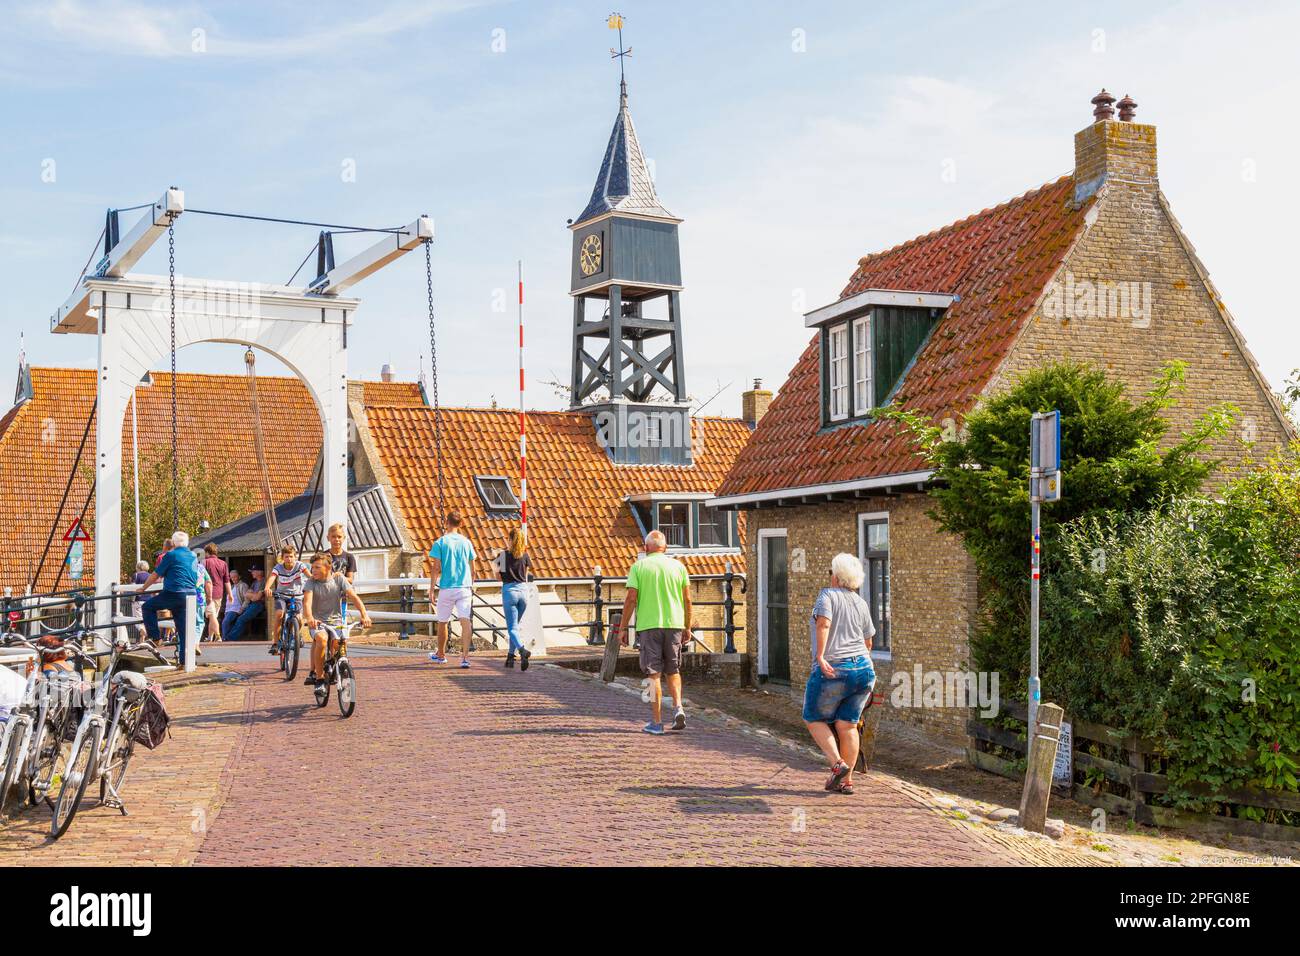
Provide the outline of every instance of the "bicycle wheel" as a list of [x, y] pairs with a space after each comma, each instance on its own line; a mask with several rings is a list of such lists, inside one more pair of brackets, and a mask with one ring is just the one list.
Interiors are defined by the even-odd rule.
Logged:
[[5, 746], [5, 751], [0, 757], [3, 763], [0, 767], [0, 818], [7, 816], [11, 808], [21, 804], [22, 796], [11, 798], [11, 791], [15, 790], [19, 782], [27, 751], [30, 730], [26, 725], [15, 724]]
[[134, 715], [126, 716], [115, 730], [105, 753], [103, 772], [100, 778], [100, 800], [102, 804], [110, 792], [119, 796], [135, 746], [134, 734], [136, 721]]
[[349, 662], [345, 659], [339, 661], [337, 667], [337, 694], [338, 706], [342, 717], [346, 719], [351, 716], [354, 711], [356, 702], [356, 686], [354, 674]]
[[95, 723], [86, 734], [79, 734], [67, 761], [67, 766], [55, 802], [51, 825], [51, 839], [58, 839], [66, 832], [79, 808], [90, 780], [95, 775], [103, 731], [103, 727]]
[[47, 714], [36, 745], [36, 763], [29, 790], [29, 801], [34, 806], [47, 795], [62, 778], [66, 768], [67, 744], [65, 740], [65, 725], [69, 719], [67, 709], [59, 713]]
[[300, 640], [298, 629], [298, 622], [296, 618], [290, 619], [286, 618], [286, 632], [281, 639], [285, 663], [286, 681], [292, 681], [296, 676], [299, 664]]

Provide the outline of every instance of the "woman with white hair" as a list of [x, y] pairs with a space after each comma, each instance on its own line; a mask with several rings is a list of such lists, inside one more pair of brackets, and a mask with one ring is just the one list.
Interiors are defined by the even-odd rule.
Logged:
[[859, 752], [858, 723], [875, 681], [867, 642], [876, 634], [869, 607], [858, 592], [864, 577], [863, 567], [858, 557], [842, 552], [831, 561], [830, 585], [821, 591], [814, 605], [811, 624], [812, 669], [805, 690], [803, 718], [813, 739], [829, 760], [831, 775], [824, 786], [827, 791], [853, 794], [852, 771]]

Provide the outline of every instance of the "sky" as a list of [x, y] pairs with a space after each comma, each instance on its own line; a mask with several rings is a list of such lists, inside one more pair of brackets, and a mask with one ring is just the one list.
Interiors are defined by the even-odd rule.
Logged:
[[[1072, 170], [1074, 133], [1092, 121], [1089, 100], [1101, 87], [1139, 101], [1138, 120], [1158, 126], [1160, 185], [1274, 388], [1300, 363], [1300, 324], [1273, 297], [1294, 264], [1300, 86], [1292, 42], [1300, 30], [1300, 4], [965, 2], [714, 3], [617, 0], [624, 17], [630, 107], [663, 204], [680, 218], [687, 389], [708, 414], [739, 414], [741, 393], [755, 377], [779, 387], [808, 339], [801, 314], [837, 298], [860, 258], [1025, 192]], [[458, 406], [517, 402], [514, 289], [517, 260], [525, 271], [529, 407], [563, 408], [571, 345], [567, 222], [586, 205], [617, 109], [618, 65], [610, 59], [609, 3], [481, 2], [259, 3], [51, 0], [0, 3], [0, 388], [11, 395], [21, 334], [32, 365], [93, 366], [94, 337], [49, 333], [49, 315], [67, 298], [103, 224], [105, 209], [152, 201], [176, 184], [191, 207], [385, 228], [433, 216], [441, 401]], [[349, 341], [351, 377], [376, 379], [383, 363], [412, 380], [429, 351], [422, 254], [408, 255], [350, 290], [362, 300]], [[176, 228], [177, 271], [189, 276], [283, 284], [315, 243], [316, 228], [183, 215]], [[200, 344], [181, 351], [179, 370], [242, 373], [240, 347]], [[159, 242], [135, 271], [164, 273], [167, 244]], [[368, 240], [340, 236], [339, 261]]]

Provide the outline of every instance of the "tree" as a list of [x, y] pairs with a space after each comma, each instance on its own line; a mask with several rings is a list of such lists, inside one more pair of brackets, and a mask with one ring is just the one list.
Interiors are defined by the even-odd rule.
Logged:
[[[214, 529], [249, 514], [258, 507], [252, 490], [226, 461], [207, 461], [196, 454], [180, 458], [178, 467], [179, 526], [195, 536], [201, 520], [207, 520]], [[150, 562], [173, 531], [172, 490], [172, 457], [169, 449], [162, 449], [140, 463], [140, 483], [141, 539], [145, 559]], [[124, 475], [122, 498], [123, 531], [121, 541], [122, 569], [133, 568], [135, 561], [135, 499], [130, 469]]]
[[[999, 670], [1008, 686], [1019, 686], [1028, 663], [1030, 509], [1029, 494], [1029, 440], [1031, 415], [1059, 408], [1062, 415], [1062, 461], [1064, 497], [1043, 510], [1042, 537], [1050, 543], [1060, 525], [1082, 518], [1146, 509], [1175, 497], [1195, 492], [1217, 464], [1200, 456], [1209, 442], [1229, 430], [1236, 409], [1227, 403], [1210, 408], [1183, 437], [1161, 449], [1169, 425], [1163, 416], [1185, 383], [1182, 363], [1166, 365], [1143, 400], [1134, 403], [1126, 397], [1124, 384], [1109, 380], [1103, 371], [1086, 364], [1063, 362], [1034, 369], [1016, 380], [1008, 390], [986, 400], [966, 417], [962, 435], [948, 436], [928, 420], [905, 411], [891, 414], [911, 428], [935, 470], [932, 516], [944, 530], [960, 536], [980, 575], [980, 617], [972, 639], [973, 662], [981, 670]], [[1050, 547], [1044, 549], [1044, 578], [1051, 574], [1054, 558]]]

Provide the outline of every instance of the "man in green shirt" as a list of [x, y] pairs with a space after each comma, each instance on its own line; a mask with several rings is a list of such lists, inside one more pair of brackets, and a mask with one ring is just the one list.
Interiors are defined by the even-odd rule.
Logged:
[[660, 531], [653, 531], [645, 538], [645, 555], [630, 568], [626, 581], [626, 596], [619, 630], [610, 637], [619, 641], [634, 612], [641, 667], [649, 679], [651, 689], [652, 721], [643, 728], [644, 733], [663, 735], [661, 674], [666, 676], [675, 711], [672, 730], [684, 730], [687, 718], [682, 707], [681, 663], [683, 647], [691, 632], [692, 612], [689, 576], [684, 564], [666, 555], [666, 539]]

